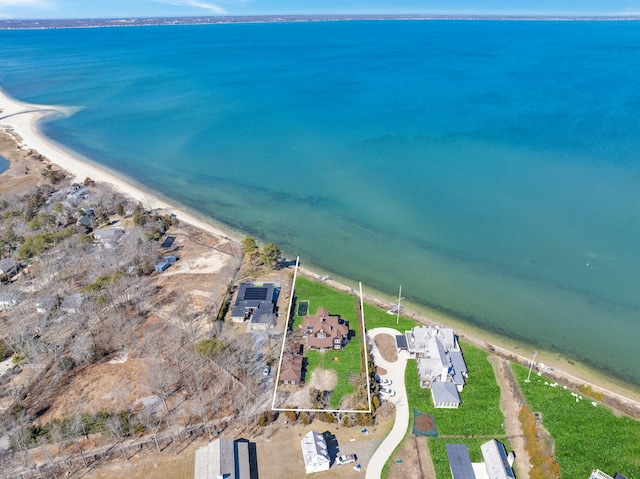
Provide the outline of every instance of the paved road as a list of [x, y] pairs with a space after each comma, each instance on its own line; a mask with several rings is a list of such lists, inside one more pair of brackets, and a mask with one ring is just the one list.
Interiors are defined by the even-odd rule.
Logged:
[[369, 342], [373, 345], [372, 356], [375, 364], [388, 372], [383, 377], [392, 380], [391, 389], [395, 390], [396, 395], [388, 400], [395, 405], [396, 413], [393, 428], [371, 457], [366, 469], [366, 479], [380, 479], [383, 468], [395, 449], [405, 436], [409, 421], [409, 410], [404, 378], [406, 365], [407, 355], [406, 351], [399, 352], [396, 362], [389, 362], [383, 359], [374, 342], [374, 337], [379, 334], [390, 334], [393, 338], [401, 332], [391, 328], [376, 328], [367, 332]]

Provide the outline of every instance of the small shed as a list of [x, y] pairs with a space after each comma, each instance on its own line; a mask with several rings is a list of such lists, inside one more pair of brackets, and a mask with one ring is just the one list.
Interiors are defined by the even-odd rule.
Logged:
[[163, 261], [156, 264], [154, 268], [155, 271], [158, 272], [162, 272], [169, 268], [170, 267], [170, 263], [164, 260]]

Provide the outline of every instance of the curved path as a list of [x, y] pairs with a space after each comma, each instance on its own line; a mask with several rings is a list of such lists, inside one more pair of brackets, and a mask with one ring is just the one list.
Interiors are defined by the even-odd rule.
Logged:
[[395, 338], [400, 332], [391, 328], [376, 328], [367, 332], [368, 339], [372, 347], [371, 355], [376, 366], [383, 368], [388, 372], [383, 377], [393, 380], [390, 388], [397, 392], [394, 397], [389, 398], [390, 402], [394, 404], [396, 411], [394, 424], [390, 432], [374, 453], [369, 462], [366, 469], [366, 479], [380, 479], [383, 468], [395, 449], [399, 445], [406, 433], [409, 421], [409, 410], [405, 384], [405, 370], [408, 357], [406, 350], [399, 352], [397, 361], [387, 362], [381, 355], [374, 341], [375, 336], [379, 334], [388, 334]]

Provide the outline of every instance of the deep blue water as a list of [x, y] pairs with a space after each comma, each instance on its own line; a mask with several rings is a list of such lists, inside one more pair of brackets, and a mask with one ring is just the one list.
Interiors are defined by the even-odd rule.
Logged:
[[640, 22], [562, 22], [386, 21], [192, 26], [0, 32], [0, 86], [22, 101], [82, 107], [74, 116], [45, 124], [44, 131], [57, 141], [162, 194], [245, 233], [279, 244], [290, 255], [301, 255], [303, 262], [393, 295], [401, 283], [406, 299], [451, 313], [477, 325], [567, 355], [640, 385], [640, 254], [640, 161]]

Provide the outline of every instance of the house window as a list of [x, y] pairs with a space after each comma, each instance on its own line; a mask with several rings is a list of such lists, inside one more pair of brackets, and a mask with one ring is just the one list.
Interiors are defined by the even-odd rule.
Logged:
[[326, 334], [323, 332], [319, 332], [317, 335], [318, 338], [326, 338]]

